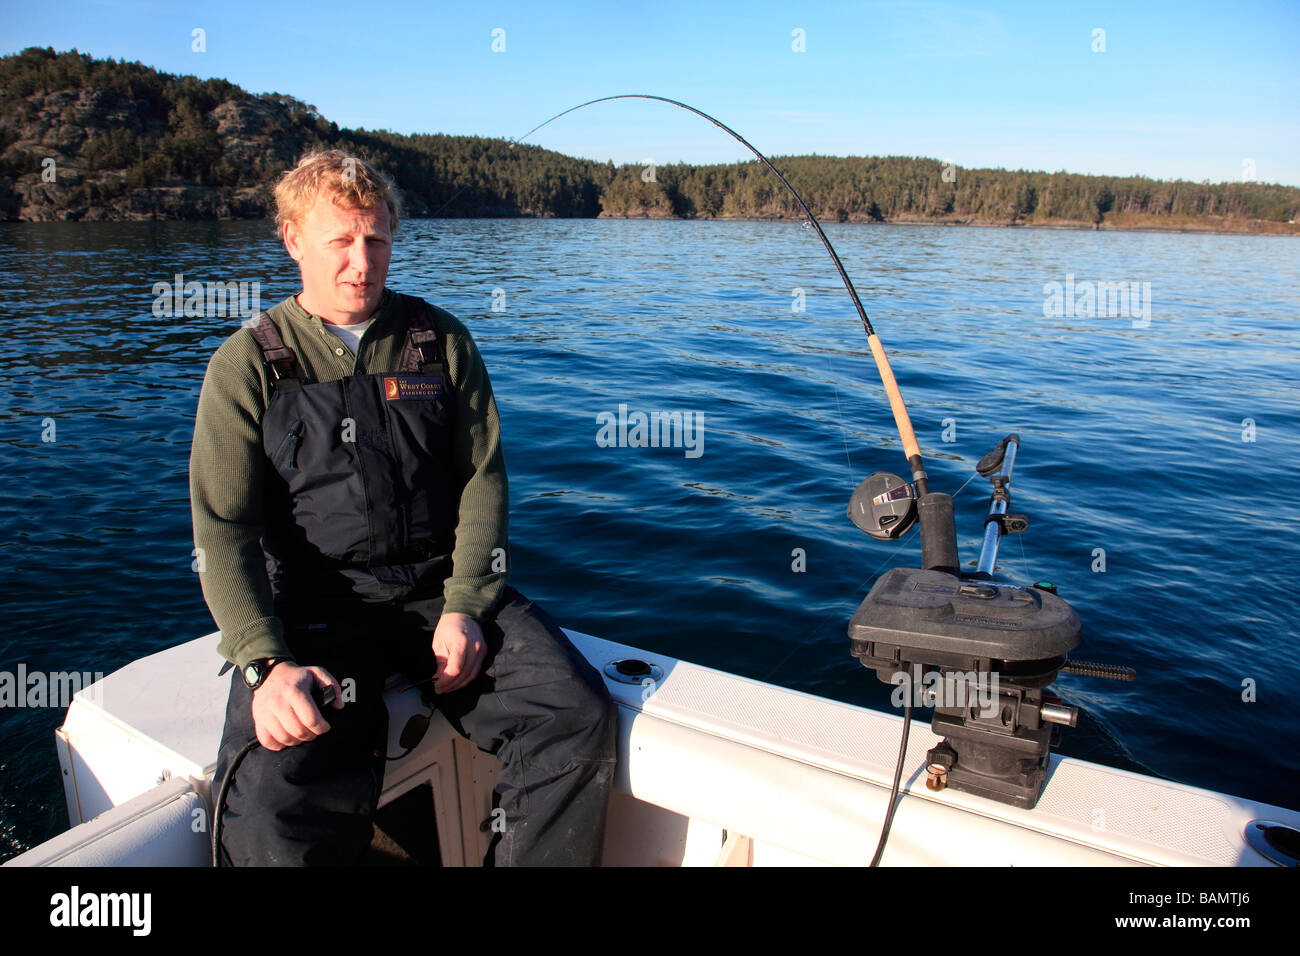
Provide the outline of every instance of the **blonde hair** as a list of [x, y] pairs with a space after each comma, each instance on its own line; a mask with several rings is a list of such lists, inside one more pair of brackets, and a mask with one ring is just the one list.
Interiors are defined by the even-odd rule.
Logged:
[[395, 233], [400, 216], [400, 199], [393, 180], [364, 161], [339, 149], [314, 150], [301, 158], [295, 168], [282, 174], [274, 188], [276, 229], [280, 231], [286, 222], [301, 223], [323, 192], [337, 203], [349, 208], [369, 208], [382, 201], [388, 208], [390, 231]]

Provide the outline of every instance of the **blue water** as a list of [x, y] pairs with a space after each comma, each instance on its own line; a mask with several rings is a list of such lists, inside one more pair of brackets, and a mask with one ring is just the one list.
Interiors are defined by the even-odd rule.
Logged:
[[[1300, 564], [1300, 323], [1300, 246], [1286, 238], [844, 225], [827, 227], [892, 357], [936, 490], [957, 491], [982, 454], [1012, 429], [1025, 439], [1014, 482], [1014, 509], [1031, 515], [1031, 530], [1004, 543], [999, 572], [1010, 581], [1054, 580], [1086, 624], [1080, 657], [1136, 667], [1134, 685], [1066, 677], [1056, 687], [1084, 710], [1078, 729], [1064, 731], [1063, 753], [1300, 808], [1300, 716], [1294, 571]], [[468, 322], [488, 363], [500, 408], [511, 485], [513, 582], [570, 627], [807, 692], [886, 709], [889, 689], [849, 657], [845, 624], [878, 572], [920, 562], [917, 538], [885, 545], [865, 537], [843, 517], [851, 489], [873, 470], [907, 471], [860, 322], [814, 235], [798, 224], [594, 221], [416, 221], [401, 225], [389, 286], [428, 297]], [[0, 670], [111, 671], [140, 656], [213, 630], [192, 567], [187, 468], [194, 410], [206, 360], [238, 319], [153, 317], [153, 284], [179, 273], [200, 281], [260, 280], [264, 306], [298, 290], [296, 272], [266, 223], [0, 224], [0, 321], [7, 347], [0, 355]], [[0, 708], [0, 859], [42, 841], [67, 826], [53, 736], [61, 710]], [[704, 416], [703, 450], [597, 446], [597, 414], [680, 410]], [[1150, 282], [1150, 325], [1116, 314], [1044, 316], [1045, 283], [1078, 281]], [[963, 559], [975, 560], [988, 483], [975, 481], [956, 498]], [[50, 418], [57, 440], [41, 441]]]

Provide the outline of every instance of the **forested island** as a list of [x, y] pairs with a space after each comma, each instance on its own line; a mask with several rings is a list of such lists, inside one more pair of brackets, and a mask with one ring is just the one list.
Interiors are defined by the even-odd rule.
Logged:
[[[28, 221], [253, 218], [268, 216], [271, 183], [308, 148], [338, 147], [363, 157], [397, 179], [409, 215], [417, 217], [591, 217], [799, 219], [803, 214], [775, 177], [757, 161], [710, 165], [616, 166], [500, 139], [341, 128], [298, 99], [280, 94], [253, 95], [224, 80], [171, 75], [137, 64], [33, 47], [0, 60], [0, 219]], [[1300, 234], [1300, 188], [1273, 184], [1191, 182], [959, 167], [920, 157], [770, 157], [825, 221], [1182, 229]]]

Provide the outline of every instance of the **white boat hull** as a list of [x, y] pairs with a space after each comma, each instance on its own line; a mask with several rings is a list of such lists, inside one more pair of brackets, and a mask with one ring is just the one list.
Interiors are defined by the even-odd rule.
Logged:
[[[827, 700], [571, 632], [575, 644], [602, 673], [612, 661], [635, 657], [660, 668], [660, 679], [644, 684], [605, 679], [619, 706], [619, 767], [605, 843], [605, 865], [865, 865], [872, 857], [884, 819], [903, 718]], [[8, 865], [208, 865], [211, 784], [230, 677], [217, 677], [216, 633], [135, 662], [78, 695], [57, 735], [72, 830], [10, 861]], [[913, 722], [902, 790], [882, 865], [1073, 866], [1109, 865], [1226, 866], [1271, 865], [1246, 841], [1246, 829], [1259, 818], [1300, 828], [1300, 813], [1056, 755], [1038, 805], [1028, 811], [949, 789], [932, 793], [924, 784], [925, 752], [938, 741], [923, 722]], [[388, 765], [381, 806], [426, 783], [431, 787], [443, 865], [479, 865], [487, 848], [497, 764], [437, 717], [417, 749]], [[392, 754], [407, 716], [423, 709], [415, 691], [400, 691], [395, 678], [388, 693]]]

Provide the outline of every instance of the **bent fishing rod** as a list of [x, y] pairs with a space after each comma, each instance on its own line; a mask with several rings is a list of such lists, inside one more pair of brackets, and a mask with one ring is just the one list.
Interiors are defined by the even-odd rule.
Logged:
[[[634, 99], [663, 102], [700, 116], [738, 141], [772, 172], [793, 196], [831, 258], [863, 324], [874, 361], [884, 387], [913, 479], [909, 484], [892, 475], [878, 473], [862, 483], [849, 503], [849, 516], [857, 526], [879, 540], [896, 540], [920, 517], [924, 568], [955, 574], [959, 573], [953, 500], [949, 495], [931, 492], [919, 445], [905, 404], [882, 343], [841, 260], [808, 204], [785, 176], [764, 154], [737, 132], [710, 114], [675, 99], [649, 94], [621, 94], [593, 99], [560, 112], [511, 142], [512, 146], [566, 115], [597, 103]], [[905, 701], [902, 734], [889, 800], [878, 843], [870, 866], [880, 865], [897, 805], [912, 716], [911, 694]]]

